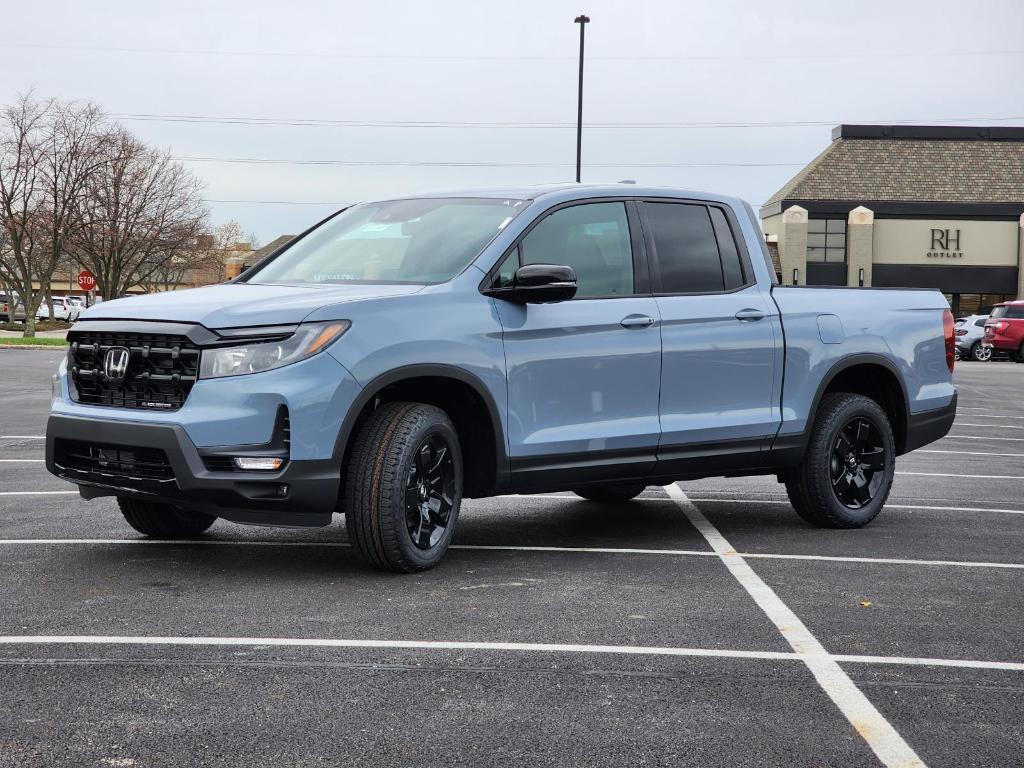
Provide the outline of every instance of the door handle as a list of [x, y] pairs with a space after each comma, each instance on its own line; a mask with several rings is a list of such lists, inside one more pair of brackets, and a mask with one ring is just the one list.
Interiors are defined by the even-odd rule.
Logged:
[[752, 308], [747, 308], [739, 310], [735, 315], [735, 318], [740, 321], [751, 322], [760, 320], [765, 317], [765, 313], [760, 310]]
[[638, 314], [634, 314], [623, 318], [620, 323], [623, 328], [644, 328], [652, 326], [655, 322], [655, 320], [649, 316]]

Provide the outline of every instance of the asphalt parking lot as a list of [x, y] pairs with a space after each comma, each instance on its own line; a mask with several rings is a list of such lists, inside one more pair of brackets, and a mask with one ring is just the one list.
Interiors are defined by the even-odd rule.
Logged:
[[217, 522], [202, 543], [148, 543], [128, 527], [110, 500], [87, 502], [43, 468], [43, 441], [50, 377], [62, 351], [0, 350], [0, 766], [624, 765], [809, 766], [906, 765], [907, 749], [930, 766], [1020, 766], [1024, 755], [1024, 365], [959, 363], [960, 414], [949, 437], [898, 461], [896, 484], [886, 511], [864, 531], [811, 529], [794, 514], [774, 478], [713, 479], [648, 490], [638, 502], [603, 506], [565, 495], [496, 498], [465, 503], [454, 548], [435, 571], [405, 577], [369, 572], [346, 545], [343, 524], [315, 530], [262, 529]]

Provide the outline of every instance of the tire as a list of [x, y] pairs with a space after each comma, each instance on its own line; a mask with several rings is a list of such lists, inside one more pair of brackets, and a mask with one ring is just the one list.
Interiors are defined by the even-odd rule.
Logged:
[[647, 485], [637, 484], [624, 484], [620, 485], [611, 485], [579, 489], [572, 491], [577, 495], [587, 500], [604, 503], [628, 501], [640, 495], [645, 489]]
[[986, 362], [990, 360], [992, 356], [992, 348], [983, 346], [980, 341], [972, 345], [970, 356], [973, 360], [980, 362]]
[[160, 538], [171, 539], [196, 537], [204, 532], [214, 523], [217, 518], [207, 514], [179, 509], [169, 504], [118, 497], [118, 504], [125, 519], [135, 530], [145, 535]]
[[1024, 342], [1015, 354], [1011, 352], [1011, 358], [1017, 363], [1024, 363]]
[[344, 478], [344, 508], [349, 538], [363, 559], [375, 569], [400, 573], [418, 572], [433, 567], [442, 559], [450, 543], [457, 520], [462, 497], [463, 467], [458, 435], [448, 415], [434, 406], [407, 402], [384, 404], [372, 413], [359, 430], [351, 451]]
[[787, 475], [785, 482], [788, 495], [795, 510], [805, 521], [820, 527], [847, 529], [864, 527], [879, 514], [890, 492], [895, 470], [895, 445], [892, 429], [886, 414], [876, 402], [864, 396], [847, 393], [828, 393], [822, 400], [816, 416], [802, 466]]

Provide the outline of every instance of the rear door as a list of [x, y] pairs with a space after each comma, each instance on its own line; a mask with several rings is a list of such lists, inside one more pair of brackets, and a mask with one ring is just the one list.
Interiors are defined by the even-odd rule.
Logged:
[[650, 294], [647, 268], [642, 256], [641, 229], [634, 204], [623, 200], [580, 201], [551, 210], [532, 225], [498, 268], [495, 280], [508, 283], [518, 266], [539, 263], [569, 265], [577, 272], [578, 292], [574, 299], [558, 303], [522, 305], [496, 299], [495, 303], [503, 329], [508, 385], [508, 434], [512, 473], [517, 486], [544, 485], [567, 487], [574, 482], [607, 477], [643, 477], [653, 468], [660, 432], [658, 412], [661, 355], [657, 304]]
[[778, 313], [773, 301], [757, 284], [736, 218], [729, 206], [693, 201], [646, 200], [640, 205], [656, 303], [661, 318], [662, 356], [660, 407], [661, 433], [658, 472], [700, 470], [693, 461], [713, 463], [726, 454], [735, 465], [756, 464], [764, 447], [780, 426], [780, 414], [773, 395], [778, 359], [776, 344], [781, 345], [776, 322]]

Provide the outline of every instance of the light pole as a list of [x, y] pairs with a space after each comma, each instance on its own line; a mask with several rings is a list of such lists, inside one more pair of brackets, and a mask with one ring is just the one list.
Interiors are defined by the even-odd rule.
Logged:
[[580, 31], [579, 54], [578, 95], [577, 143], [576, 152], [576, 181], [578, 184], [581, 180], [581, 157], [582, 135], [583, 93], [584, 44], [585, 30], [585, 25], [591, 21], [588, 16], [581, 14], [573, 20], [579, 24]]

